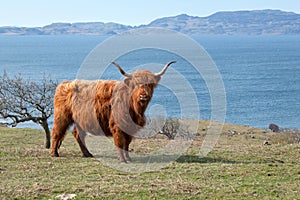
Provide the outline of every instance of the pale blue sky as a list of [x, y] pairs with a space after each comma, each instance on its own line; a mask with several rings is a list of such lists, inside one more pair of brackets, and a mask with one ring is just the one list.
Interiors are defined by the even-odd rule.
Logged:
[[295, 12], [300, 14], [300, 0], [205, 0], [153, 0], [149, 1], [137, 0], [53, 0], [2, 0], [0, 4], [0, 26], [43, 26], [55, 22], [93, 22], [97, 21], [106, 22], [114, 22], [129, 25], [137, 25], [146, 24], [157, 18], [168, 16], [173, 16], [184, 13], [190, 15], [204, 17], [219, 11], [253, 10], [256, 9], [278, 9]]

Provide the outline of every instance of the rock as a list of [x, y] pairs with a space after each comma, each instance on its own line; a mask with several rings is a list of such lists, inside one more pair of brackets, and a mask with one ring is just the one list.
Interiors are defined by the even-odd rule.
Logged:
[[0, 123], [0, 127], [7, 127], [7, 125], [1, 122]]
[[238, 133], [235, 131], [228, 130], [227, 135], [234, 135]]
[[56, 198], [64, 200], [67, 200], [75, 198], [77, 195], [75, 194], [63, 194], [56, 196]]
[[279, 126], [275, 124], [271, 123], [270, 125], [269, 123], [269, 129], [273, 131], [274, 132], [279, 132]]

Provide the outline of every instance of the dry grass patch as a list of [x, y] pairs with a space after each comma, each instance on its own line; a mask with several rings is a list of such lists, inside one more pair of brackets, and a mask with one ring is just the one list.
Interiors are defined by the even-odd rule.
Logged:
[[[117, 170], [102, 163], [97, 158], [83, 158], [77, 143], [71, 134], [67, 135], [61, 149], [61, 157], [57, 158], [50, 157], [50, 151], [43, 148], [44, 135], [41, 130], [0, 128], [0, 141], [1, 145], [0, 158], [0, 199], [53, 199], [60, 194], [77, 194], [76, 199], [201, 199], [255, 199], [259, 198], [266, 199], [297, 199], [300, 195], [299, 183], [300, 179], [300, 145], [296, 143], [289, 144], [276, 139], [279, 133], [272, 133], [268, 131], [244, 126], [225, 125], [216, 145], [210, 153], [204, 157], [199, 157], [198, 153], [209, 125], [209, 121], [201, 121], [197, 136], [184, 154], [175, 161], [156, 171], [146, 172], [126, 172]], [[124, 166], [125, 168], [137, 164], [143, 164], [144, 158], [153, 152], [157, 151], [168, 143], [176, 150], [176, 140], [172, 143], [165, 137], [160, 136], [150, 139], [135, 139], [131, 146], [133, 154], [139, 155], [134, 162]], [[270, 138], [270, 145], [263, 145], [264, 138]], [[116, 160], [116, 151], [113, 150], [111, 159]], [[233, 135], [227, 134], [228, 130], [238, 132]]]

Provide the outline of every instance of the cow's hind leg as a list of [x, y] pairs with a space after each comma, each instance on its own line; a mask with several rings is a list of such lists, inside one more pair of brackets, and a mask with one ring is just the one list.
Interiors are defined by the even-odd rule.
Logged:
[[52, 131], [52, 151], [51, 153], [53, 157], [59, 157], [58, 149], [59, 149], [63, 140], [67, 130], [69, 127], [73, 122], [71, 119], [63, 120], [65, 121], [58, 123], [54, 118], [54, 125]]
[[79, 145], [84, 157], [93, 157], [93, 156], [88, 150], [86, 146], [85, 141], [86, 134], [79, 126], [78, 128], [75, 124], [73, 131], [72, 132], [73, 135], [76, 139]]

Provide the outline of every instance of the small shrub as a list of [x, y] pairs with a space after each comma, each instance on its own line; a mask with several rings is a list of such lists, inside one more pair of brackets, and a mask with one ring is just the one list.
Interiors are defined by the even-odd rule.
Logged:
[[300, 131], [298, 130], [290, 130], [286, 129], [288, 130], [283, 130], [277, 133], [276, 133], [270, 137], [272, 143], [285, 144], [299, 144], [300, 142]]

